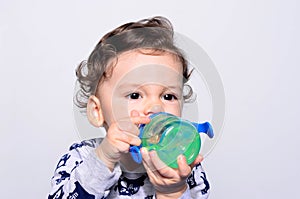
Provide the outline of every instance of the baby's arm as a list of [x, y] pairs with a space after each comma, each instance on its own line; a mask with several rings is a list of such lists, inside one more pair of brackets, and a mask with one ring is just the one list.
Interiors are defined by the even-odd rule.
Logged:
[[97, 196], [96, 198], [109, 195], [110, 189], [118, 180], [121, 174], [121, 170], [119, 165], [119, 161], [122, 153], [128, 152], [130, 145], [139, 145], [141, 141], [138, 137], [139, 131], [135, 124], [147, 123], [151, 120], [147, 117], [140, 117], [133, 112], [132, 117], [125, 120], [116, 122], [110, 125], [106, 136], [103, 140], [96, 142], [95, 140], [90, 142], [84, 142], [76, 147], [71, 147], [70, 152], [63, 156], [57, 167], [53, 178], [52, 179], [52, 189], [49, 198], [72, 198], [72, 196], [78, 199], [83, 198], [87, 199], [90, 197]]
[[112, 186], [117, 182], [121, 174], [121, 171], [119, 165], [116, 165], [114, 169], [110, 171], [103, 162], [102, 163], [96, 155], [95, 149], [100, 141], [102, 140], [98, 139], [99, 140], [94, 139], [94, 140], [85, 141], [79, 144], [72, 145], [69, 152], [62, 157], [58, 164], [52, 179], [52, 185], [50, 193], [48, 198], [60, 198], [64, 199], [69, 198], [86, 199], [93, 198], [104, 197], [108, 195]]

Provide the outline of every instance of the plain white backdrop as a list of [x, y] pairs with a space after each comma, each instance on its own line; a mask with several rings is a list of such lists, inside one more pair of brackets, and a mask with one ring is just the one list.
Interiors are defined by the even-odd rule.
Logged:
[[255, 0], [173, 1], [169, 0], [161, 1], [156, 0], [148, 1], [81, 1], [77, 0], [55, 1], [10, 1], [0, 0], [0, 12], [1, 110], [0, 121], [1, 143], [0, 158], [1, 198], [46, 198], [50, 187], [50, 180], [60, 156], [64, 154], [72, 143], [80, 140], [75, 127], [73, 116], [73, 92], [75, 80], [75, 69], [82, 59], [86, 59], [94, 46], [105, 33], [126, 22], [133, 21], [157, 15], [168, 17], [172, 22], [176, 31], [185, 35], [197, 42], [208, 54], [214, 62], [222, 78], [226, 96], [226, 120], [221, 139], [212, 152], [204, 161], [204, 166], [211, 184], [211, 198], [251, 199], [256, 198], [296, 198], [298, 194], [300, 173], [299, 136], [300, 93], [299, 62], [300, 43], [299, 2], [295, 0]]

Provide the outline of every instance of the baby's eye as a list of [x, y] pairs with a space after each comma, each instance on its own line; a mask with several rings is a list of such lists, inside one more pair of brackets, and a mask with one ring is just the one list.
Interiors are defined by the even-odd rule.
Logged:
[[173, 100], [177, 100], [177, 97], [175, 95], [171, 94], [165, 94], [163, 97], [164, 100], [172, 101]]
[[141, 98], [141, 95], [138, 93], [132, 93], [126, 96], [130, 99], [137, 99]]

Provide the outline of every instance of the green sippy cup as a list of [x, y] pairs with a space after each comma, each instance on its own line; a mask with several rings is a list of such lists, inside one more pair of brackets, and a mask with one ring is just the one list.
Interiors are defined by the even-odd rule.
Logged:
[[137, 163], [142, 163], [142, 157], [140, 153], [140, 148], [143, 147], [147, 148], [149, 151], [154, 150], [157, 152], [158, 156], [164, 163], [170, 167], [174, 168], [178, 168], [177, 157], [182, 153], [186, 158], [187, 163], [190, 164], [193, 162], [199, 153], [201, 146], [201, 139], [199, 133], [202, 132], [207, 134], [211, 139], [213, 136], [213, 131], [211, 125], [207, 122], [201, 124], [193, 123], [189, 121], [168, 113], [163, 112], [159, 112], [154, 114], [150, 116], [151, 120], [150, 123], [141, 125], [140, 128], [140, 137], [142, 142], [140, 146], [131, 146], [129, 151], [130, 151], [133, 158]]

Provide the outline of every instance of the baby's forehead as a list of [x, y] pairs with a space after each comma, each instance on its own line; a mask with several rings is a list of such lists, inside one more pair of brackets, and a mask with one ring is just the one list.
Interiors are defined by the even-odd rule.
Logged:
[[149, 85], [147, 84], [159, 85], [163, 86], [167, 88], [181, 87], [183, 83], [183, 77], [181, 72], [171, 67], [166, 65], [153, 64], [149, 64], [147, 65], [143, 65], [136, 67], [133, 68], [125, 73], [122, 74], [116, 83], [119, 85]]
[[170, 81], [178, 81], [178, 79], [182, 79], [183, 67], [180, 61], [173, 55], [169, 53], [151, 54], [146, 54], [140, 51], [129, 51], [123, 53], [119, 55], [115, 61], [112, 72], [112, 77], [117, 81], [121, 81], [121, 79], [124, 81], [132, 80], [133, 79], [137, 81], [149, 81], [153, 82]]

